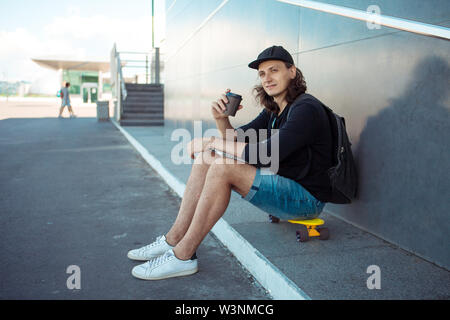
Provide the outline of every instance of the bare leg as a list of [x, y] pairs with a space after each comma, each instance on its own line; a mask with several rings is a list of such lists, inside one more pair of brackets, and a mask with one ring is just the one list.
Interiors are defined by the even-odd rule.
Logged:
[[74, 113], [72, 107], [69, 105], [68, 107], [70, 114], [74, 115]]
[[63, 110], [64, 110], [64, 106], [61, 106], [59, 112], [59, 116], [62, 116]]
[[229, 164], [225, 164], [221, 163], [220, 159], [216, 159], [214, 163], [209, 168], [201, 195], [196, 206], [194, 216], [185, 235], [178, 243], [174, 249], [174, 253], [179, 259], [186, 260], [192, 257], [198, 247], [208, 233], [224, 213], [228, 206], [231, 195], [231, 191], [234, 190], [244, 196], [249, 192], [256, 173], [256, 168], [250, 165], [241, 163]]
[[172, 227], [166, 235], [166, 240], [170, 245], [175, 246], [184, 236], [190, 225], [205, 182], [206, 175], [211, 164], [218, 156], [209, 152], [203, 152], [197, 156], [192, 167], [190, 176], [186, 185], [178, 215]]

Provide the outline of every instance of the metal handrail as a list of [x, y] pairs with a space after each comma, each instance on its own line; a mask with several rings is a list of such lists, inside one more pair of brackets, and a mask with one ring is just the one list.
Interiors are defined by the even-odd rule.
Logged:
[[122, 51], [119, 53], [126, 54], [144, 54], [148, 55], [150, 53], [148, 52], [136, 52], [126, 51]]
[[[113, 87], [114, 97], [117, 101], [117, 113], [116, 118], [117, 120], [121, 119], [123, 112], [123, 103], [128, 94], [123, 69], [126, 68], [145, 68], [145, 81], [148, 85], [150, 78], [150, 65], [152, 60], [148, 60], [153, 58], [153, 52], [143, 52], [117, 51], [116, 44], [114, 44], [110, 55], [111, 79], [114, 79], [114, 89]], [[155, 83], [159, 85], [159, 48], [154, 48], [155, 52]], [[131, 59], [123, 59], [125, 55], [145, 55], [145, 60]], [[145, 62], [145, 65], [139, 65], [138, 62]], [[135, 74], [136, 78], [139, 75]]]
[[118, 55], [123, 54], [128, 54], [126, 55], [132, 54], [145, 55], [145, 60], [135, 60], [125, 59], [122, 61], [127, 62], [135, 63], [138, 62], [145, 62], [145, 66], [133, 65], [125, 65], [121, 68], [141, 68], [145, 69], [145, 80], [147, 84], [149, 80], [149, 52], [136, 52], [124, 51], [120, 51], [122, 52], [117, 52]]
[[117, 66], [119, 73], [119, 80], [122, 92], [122, 101], [126, 99], [127, 95], [127, 89], [126, 91], [125, 81], [123, 77], [121, 60], [120, 58], [120, 54], [118, 53], [116, 57], [117, 61]]
[[122, 59], [123, 62], [133, 62], [131, 63], [138, 62], [143, 62], [147, 60], [136, 60]]

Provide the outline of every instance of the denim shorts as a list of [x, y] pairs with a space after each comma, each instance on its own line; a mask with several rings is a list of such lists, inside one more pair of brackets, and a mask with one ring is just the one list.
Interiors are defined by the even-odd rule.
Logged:
[[255, 206], [271, 215], [275, 216], [283, 220], [294, 219], [313, 219], [318, 217], [322, 211], [326, 203], [318, 200], [311, 194], [300, 184], [293, 180], [279, 175], [274, 174], [267, 170], [262, 173], [261, 169], [257, 168], [254, 180], [250, 190], [247, 195], [243, 198]]

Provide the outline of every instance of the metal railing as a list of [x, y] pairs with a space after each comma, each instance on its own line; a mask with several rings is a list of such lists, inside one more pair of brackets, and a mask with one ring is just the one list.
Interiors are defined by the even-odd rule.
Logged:
[[122, 67], [123, 65], [119, 55], [116, 48], [115, 43], [111, 51], [110, 58], [110, 74], [112, 89], [114, 105], [114, 117], [118, 122], [121, 118], [122, 114], [122, 102], [127, 96], [127, 92], [125, 84], [125, 80], [123, 76]]
[[123, 76], [122, 67], [122, 62], [120, 58], [120, 57], [119, 53], [116, 57], [116, 61], [117, 61], [116, 65], [118, 66], [118, 81], [119, 81], [122, 92], [122, 100], [125, 100], [127, 96], [127, 92], [125, 82], [125, 80]]
[[[129, 55], [134, 56], [138, 55], [144, 57], [144, 59], [121, 59], [121, 61], [125, 63], [124, 64], [121, 68], [143, 69], [145, 70], [145, 84], [148, 84], [149, 82], [150, 69], [149, 62], [149, 57], [150, 53], [146, 52], [138, 52], [120, 51], [122, 52], [118, 52], [118, 56], [123, 55]], [[137, 83], [137, 78], [136, 81]]]
[[[140, 77], [141, 75], [145, 76], [143, 83], [147, 84], [152, 83], [150, 78], [153, 69], [154, 84], [160, 84], [160, 61], [159, 48], [154, 48], [154, 58], [151, 52], [143, 52], [117, 51], [115, 43], [111, 51], [110, 62], [111, 79], [113, 91], [113, 99], [117, 105], [115, 108], [115, 117], [117, 121], [122, 117], [123, 109], [122, 105], [127, 96], [126, 83], [142, 83]], [[138, 72], [135, 70], [144, 70], [144, 72]], [[153, 61], [155, 67], [151, 67]], [[128, 58], [133, 56], [138, 58]], [[138, 59], [140, 55], [142, 58]]]

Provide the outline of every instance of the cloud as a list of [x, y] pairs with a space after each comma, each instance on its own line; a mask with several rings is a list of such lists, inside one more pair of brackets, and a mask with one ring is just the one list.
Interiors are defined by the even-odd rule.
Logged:
[[43, 44], [34, 36], [30, 32], [23, 28], [19, 28], [12, 32], [0, 31], [0, 43], [3, 43], [0, 47], [0, 79], [11, 81], [16, 81], [33, 77], [33, 73], [39, 68], [30, 60], [30, 52], [41, 52], [45, 51]]
[[72, 15], [65, 17], [57, 17], [49, 24], [44, 27], [44, 32], [47, 37], [54, 39], [66, 39], [76, 43], [80, 41], [98, 41], [110, 43], [110, 48], [115, 41], [123, 47], [141, 47], [141, 50], [150, 49], [151, 42], [147, 40], [151, 33], [151, 20], [144, 17], [133, 19], [128, 19], [112, 18], [101, 15], [96, 15], [88, 17], [83, 17], [79, 15]]
[[56, 17], [42, 28], [40, 35], [25, 28], [18, 28], [13, 31], [0, 31], [0, 79], [5, 78], [5, 74], [8, 74], [8, 81], [27, 80], [31, 81], [41, 76], [43, 69], [32, 62], [30, 58], [40, 58], [44, 57], [82, 59], [109, 60], [109, 53], [115, 42], [119, 50], [134, 51], [147, 51], [151, 49], [151, 18], [143, 17], [115, 18], [102, 15], [80, 16], [80, 10], [76, 7], [70, 7], [65, 15]]

